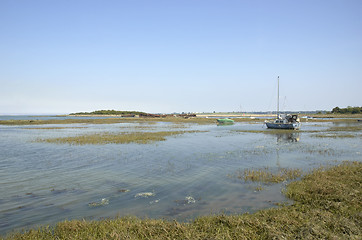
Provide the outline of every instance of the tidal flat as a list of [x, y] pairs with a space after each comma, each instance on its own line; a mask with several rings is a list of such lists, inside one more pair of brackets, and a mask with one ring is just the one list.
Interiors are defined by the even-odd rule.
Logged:
[[[0, 125], [0, 180], [1, 184], [0, 209], [0, 235], [4, 235], [13, 231], [27, 230], [49, 225], [49, 229], [58, 226], [63, 229], [79, 224], [79, 232], [87, 231], [92, 232], [92, 228], [97, 228], [98, 220], [106, 218], [115, 219], [103, 222], [112, 225], [122, 223], [134, 227], [138, 224], [154, 224], [161, 227], [172, 225], [176, 219], [181, 229], [187, 228], [188, 224], [196, 224], [197, 228], [220, 227], [222, 222], [239, 221], [239, 215], [247, 216], [262, 215], [268, 220], [267, 213], [274, 213], [276, 205], [283, 205], [285, 214], [298, 214], [294, 208], [289, 208], [296, 200], [284, 192], [289, 183], [305, 178], [314, 169], [318, 169], [322, 166], [333, 166], [341, 164], [346, 160], [361, 162], [361, 124], [356, 122], [304, 122], [300, 131], [268, 131], [262, 122], [248, 121], [236, 122], [232, 125], [218, 126], [212, 118], [204, 120], [199, 120], [184, 119], [176, 121], [136, 120], [124, 121], [106, 120], [107, 124], [99, 124], [97, 119], [83, 119], [79, 122], [63, 122], [47, 124], [24, 124]], [[82, 136], [117, 136], [143, 133], [147, 136], [157, 135], [157, 132], [178, 132], [174, 135], [163, 136], [162, 141], [150, 141], [145, 144], [136, 142], [91, 144], [70, 144], [66, 142], [38, 141], [49, 139], [67, 139]], [[293, 177], [288, 177], [276, 182], [250, 181], [235, 174], [254, 170], [255, 175], [262, 175], [263, 170], [272, 177], [284, 172], [286, 168]], [[316, 134], [352, 135], [355, 137], [315, 137]], [[188, 234], [199, 234], [193, 231], [180, 234], [187, 239]], [[117, 230], [114, 234], [114, 239], [123, 234]], [[144, 193], [149, 197], [134, 197]], [[17, 119], [21, 121], [29, 121], [29, 119]], [[213, 236], [201, 234], [196, 236]]]

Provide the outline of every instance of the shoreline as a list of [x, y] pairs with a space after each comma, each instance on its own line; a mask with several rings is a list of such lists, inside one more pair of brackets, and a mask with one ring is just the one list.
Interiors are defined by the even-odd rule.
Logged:
[[313, 170], [299, 180], [290, 182], [283, 193], [294, 202], [290, 205], [281, 203], [277, 207], [260, 210], [252, 214], [247, 213], [243, 214], [230, 215], [222, 214], [202, 216], [185, 223], [174, 220], [140, 218], [132, 216], [128, 216], [95, 220], [78, 220], [62, 221], [52, 226], [40, 226], [39, 228], [16, 231], [0, 237], [2, 239], [122, 239], [244, 239], [248, 238], [255, 239], [329, 239], [333, 238], [344, 239], [359, 239], [362, 235], [360, 211], [362, 210], [361, 201], [361, 179], [362, 163], [355, 161], [346, 161], [335, 166], [321, 167]]

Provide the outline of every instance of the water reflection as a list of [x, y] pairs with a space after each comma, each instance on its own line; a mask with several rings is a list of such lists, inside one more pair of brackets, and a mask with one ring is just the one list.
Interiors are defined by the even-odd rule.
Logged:
[[300, 138], [300, 134], [299, 132], [297, 133], [281, 133], [275, 134], [277, 138], [277, 142], [299, 142]]

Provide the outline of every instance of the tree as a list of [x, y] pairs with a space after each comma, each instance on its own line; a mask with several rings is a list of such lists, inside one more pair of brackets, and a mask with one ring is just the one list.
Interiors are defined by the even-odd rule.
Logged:
[[338, 107], [336, 107], [332, 109], [332, 113], [336, 114], [341, 112], [340, 108]]

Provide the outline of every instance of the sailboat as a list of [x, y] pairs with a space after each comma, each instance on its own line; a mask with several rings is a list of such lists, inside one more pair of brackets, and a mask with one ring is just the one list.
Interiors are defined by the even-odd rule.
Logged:
[[296, 114], [279, 114], [279, 75], [278, 78], [278, 92], [277, 111], [277, 118], [272, 121], [265, 121], [267, 128], [274, 129], [291, 129], [296, 130], [300, 128], [300, 120]]

